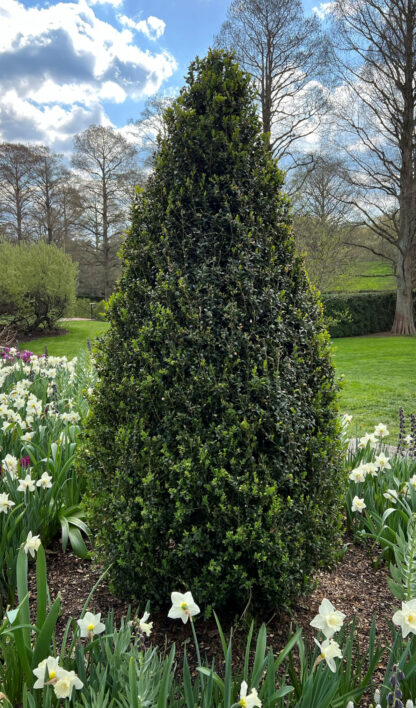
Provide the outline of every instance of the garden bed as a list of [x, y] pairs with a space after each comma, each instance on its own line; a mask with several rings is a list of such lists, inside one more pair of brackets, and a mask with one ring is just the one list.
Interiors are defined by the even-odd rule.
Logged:
[[[390, 591], [386, 581], [387, 572], [383, 564], [375, 570], [371, 551], [367, 546], [354, 544], [351, 537], [347, 535], [345, 541], [347, 549], [343, 558], [333, 569], [318, 572], [315, 578], [316, 588], [309, 596], [299, 597], [292, 612], [277, 611], [274, 615], [260, 618], [267, 623], [269, 643], [276, 656], [284, 647], [297, 625], [303, 628], [303, 635], [312, 645], [315, 632], [310, 626], [310, 622], [317, 613], [319, 605], [324, 597], [330, 598], [335, 607], [345, 613], [347, 622], [352, 620], [355, 614], [357, 621], [357, 631], [361, 649], [367, 648], [373, 615], [377, 617], [377, 636], [380, 644], [389, 644], [391, 637], [390, 625], [392, 615], [399, 604]], [[69, 552], [63, 553], [59, 542], [55, 541], [52, 548], [47, 551], [48, 583], [52, 601], [60, 592], [62, 600], [62, 613], [58, 621], [57, 634], [61, 638], [68, 619], [80, 617], [86, 599], [103, 572], [103, 568], [93, 564], [90, 560], [80, 558]], [[153, 625], [151, 640], [153, 645], [170, 650], [172, 644], [176, 643], [176, 662], [181, 671], [185, 645], [192, 672], [196, 675], [197, 658], [194, 654], [190, 628], [180, 622], [174, 622], [167, 617], [168, 603], [165, 611], [151, 614]], [[127, 612], [129, 603], [112, 594], [105, 577], [95, 591], [89, 609], [105, 616], [113, 610], [117, 624]], [[213, 658], [217, 666], [221, 665], [222, 653], [220, 640], [214, 619], [204, 620], [202, 615], [195, 621], [201, 652], [206, 655], [209, 664]], [[244, 662], [245, 643], [249, 621], [230, 615], [226, 617], [222, 614], [220, 619], [227, 634], [233, 625], [234, 647], [233, 662], [241, 667]], [[29, 583], [32, 603], [36, 601], [35, 577], [33, 564]], [[380, 662], [378, 678], [382, 684], [386, 662]], [[143, 614], [146, 598], [138, 606], [139, 614]]]

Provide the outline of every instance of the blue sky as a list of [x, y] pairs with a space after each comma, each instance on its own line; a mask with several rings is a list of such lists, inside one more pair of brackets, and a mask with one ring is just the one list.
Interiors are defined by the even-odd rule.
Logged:
[[[121, 128], [139, 117], [147, 97], [157, 93], [176, 93], [183, 84], [189, 62], [197, 55], [204, 55], [225, 18], [229, 2], [222, 0], [90, 0], [0, 0], [0, 139], [15, 142], [41, 142], [54, 150], [66, 152], [71, 150], [73, 136], [95, 122]], [[305, 13], [309, 13], [329, 3], [304, 0]]]

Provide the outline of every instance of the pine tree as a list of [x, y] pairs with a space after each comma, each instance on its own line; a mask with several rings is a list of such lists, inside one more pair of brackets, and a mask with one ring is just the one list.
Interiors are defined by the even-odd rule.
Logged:
[[269, 152], [258, 120], [250, 81], [226, 52], [210, 51], [207, 58], [191, 63], [185, 89], [165, 115], [166, 128], [147, 187], [138, 196], [124, 250], [124, 271], [110, 305], [110, 330], [99, 350], [100, 379], [88, 427], [90, 522], [98, 534], [97, 548], [112, 567], [114, 587], [128, 596], [149, 598], [153, 605], [167, 602], [171, 590], [192, 590], [199, 604], [218, 608], [233, 602], [242, 607], [250, 597], [256, 606], [276, 606], [306, 587], [313, 568], [331, 558], [340, 531], [341, 482], [335, 406], [336, 387], [320, 306], [294, 250], [287, 197], [282, 192], [282, 174]]

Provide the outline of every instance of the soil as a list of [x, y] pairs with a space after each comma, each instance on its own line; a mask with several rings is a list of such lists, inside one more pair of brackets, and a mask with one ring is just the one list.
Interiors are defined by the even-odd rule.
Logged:
[[[345, 613], [347, 623], [356, 615], [358, 636], [361, 651], [367, 647], [373, 615], [377, 616], [377, 639], [382, 644], [389, 643], [391, 637], [389, 623], [398, 603], [389, 590], [386, 581], [387, 570], [383, 565], [375, 570], [374, 563], [377, 559], [367, 547], [355, 544], [347, 537], [345, 543], [346, 552], [341, 561], [331, 570], [317, 572], [315, 579], [316, 589], [307, 597], [299, 597], [291, 614], [277, 611], [272, 617], [264, 617], [268, 628], [268, 645], [273, 647], [275, 655], [282, 649], [296, 626], [303, 627], [303, 637], [312, 644], [316, 631], [308, 624], [318, 612], [319, 605], [323, 598], [328, 598], [337, 609]], [[63, 553], [57, 540], [51, 549], [47, 549], [48, 583], [52, 602], [60, 592], [62, 600], [62, 614], [58, 621], [57, 634], [61, 638], [69, 617], [79, 618], [86, 599], [104, 570], [89, 560], [78, 558], [69, 552]], [[196, 673], [196, 660], [189, 626], [178, 620], [174, 621], [167, 618], [168, 605], [165, 611], [150, 615], [153, 621], [152, 644], [168, 650], [172, 643], [176, 642], [176, 661], [180, 672], [185, 645], [192, 672]], [[217, 669], [221, 671], [223, 655], [214, 619], [205, 620], [201, 615], [195, 623], [202, 655], [210, 661], [214, 658]], [[117, 625], [128, 609], [128, 603], [111, 593], [105, 577], [95, 591], [88, 609], [95, 613], [100, 611], [103, 617], [113, 609]], [[244, 661], [245, 642], [249, 623], [247, 618], [226, 617], [222, 615], [221, 622], [227, 636], [233, 624], [233, 662], [241, 667]], [[34, 568], [32, 564], [29, 582], [32, 603], [36, 600], [36, 587]], [[387, 656], [385, 653], [378, 667], [376, 681], [382, 684]], [[141, 606], [133, 609], [143, 613], [146, 602], [144, 597]], [[359, 704], [364, 708], [372, 699], [368, 697]]]

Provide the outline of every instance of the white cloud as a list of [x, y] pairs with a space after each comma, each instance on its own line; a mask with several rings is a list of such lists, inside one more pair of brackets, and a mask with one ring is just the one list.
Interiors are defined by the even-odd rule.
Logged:
[[331, 12], [332, 8], [335, 3], [333, 2], [321, 2], [318, 8], [318, 6], [313, 7], [313, 12], [322, 20], [324, 20], [329, 13]]
[[[26, 7], [17, 0], [0, 0], [0, 18], [2, 29], [0, 36], [0, 93], [2, 97], [0, 109], [0, 140], [36, 140], [52, 146], [60, 140], [67, 141], [69, 134], [78, 132], [93, 122], [108, 123], [102, 102], [122, 103], [128, 98], [137, 99], [159, 91], [164, 81], [172, 75], [177, 67], [174, 57], [166, 51], [151, 51], [141, 48], [133, 38], [133, 32], [127, 28], [120, 29], [98, 18], [86, 0], [75, 0], [71, 2], [60, 2], [47, 6]], [[157, 18], [149, 17], [145, 22], [149, 32], [159, 36], [166, 24]]]
[[165, 30], [166, 24], [163, 20], [153, 16], [149, 16], [147, 19], [136, 22], [132, 19], [124, 15], [118, 17], [121, 24], [142, 33], [146, 35], [148, 39], [155, 41], [163, 35]]
[[123, 0], [89, 0], [89, 4], [91, 5], [104, 4], [108, 4], [116, 8], [120, 7], [123, 3]]

